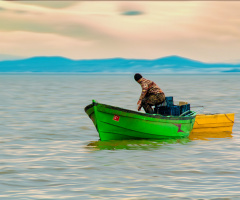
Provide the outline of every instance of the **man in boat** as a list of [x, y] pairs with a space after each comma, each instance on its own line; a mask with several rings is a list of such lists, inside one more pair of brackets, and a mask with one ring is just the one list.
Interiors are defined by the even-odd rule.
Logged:
[[138, 111], [142, 110], [141, 109], [142, 106], [147, 114], [148, 113], [152, 114], [153, 112], [152, 106], [155, 105], [157, 105], [163, 103], [165, 100], [165, 95], [164, 93], [156, 83], [150, 80], [143, 78], [141, 74], [137, 73], [134, 75], [134, 79], [140, 84], [142, 88], [142, 92], [140, 96], [139, 100], [137, 103], [138, 107]]

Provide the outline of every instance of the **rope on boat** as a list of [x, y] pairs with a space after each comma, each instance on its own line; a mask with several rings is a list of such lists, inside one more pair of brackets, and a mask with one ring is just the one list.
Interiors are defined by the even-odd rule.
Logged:
[[199, 125], [200, 125], [197, 121], [196, 119], [195, 122], [196, 123]]
[[[202, 108], [194, 112], [198, 112], [200, 111], [205, 107], [203, 106], [193, 106], [196, 107], [202, 107]], [[225, 115], [229, 121], [231, 121], [233, 123], [235, 122], [229, 118], [227, 114], [225, 114]], [[184, 114], [184, 113], [183, 112], [183, 114]]]
[[[184, 115], [189, 116], [192, 115], [191, 110], [186, 111], [186, 112], [182, 113], [180, 116], [184, 116]], [[195, 107], [201, 107], [199, 110], [193, 112], [196, 112], [196, 113], [202, 110], [204, 108], [204, 106], [195, 106]], [[185, 114], [189, 113], [188, 115]], [[189, 113], [190, 112], [190, 113]]]
[[[197, 113], [203, 109], [204, 109], [204, 106], [193, 106], [190, 108], [202, 107], [196, 111], [195, 112]], [[185, 112], [180, 115], [181, 116], [183, 116], [188, 113], [192, 111], [189, 110]], [[233, 123], [235, 122], [229, 118], [227, 114], [225, 114], [225, 115], [229, 121], [231, 121]], [[187, 115], [186, 116], [192, 115], [191, 114], [191, 113]], [[196, 122], [198, 125], [197, 121]]]
[[230, 119], [227, 115], [226, 113], [225, 115], [233, 124], [234, 122], [234, 121]]
[[189, 110], [185, 112], [180, 115], [180, 117], [183, 116], [188, 113], [192, 111]]
[[205, 108], [203, 107], [205, 106], [194, 106], [197, 107], [202, 107], [196, 111], [195, 112], [197, 113]]
[[191, 108], [201, 107], [205, 107], [203, 106], [191, 106]]

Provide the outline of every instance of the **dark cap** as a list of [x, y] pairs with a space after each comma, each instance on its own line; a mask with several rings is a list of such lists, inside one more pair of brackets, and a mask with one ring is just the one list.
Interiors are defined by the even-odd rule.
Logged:
[[142, 75], [138, 73], [137, 72], [134, 76], [134, 79], [137, 81], [142, 78]]

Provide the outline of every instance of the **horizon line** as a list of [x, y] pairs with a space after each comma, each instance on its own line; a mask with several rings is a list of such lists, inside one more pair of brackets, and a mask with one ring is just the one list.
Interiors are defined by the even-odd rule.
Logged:
[[[151, 59], [143, 58], [135, 58], [117, 57], [97, 58], [85, 58], [75, 59], [63, 56], [57, 55], [43, 55], [27, 57], [19, 57], [15, 59], [14, 58], [8, 59], [4, 59], [0, 60], [0, 62], [6, 62], [26, 60], [36, 58], [63, 58], [68, 60], [77, 61], [82, 61], [99, 60], [107, 60], [114, 59], [131, 60], [139, 60], [152, 61], [165, 58], [175, 57], [184, 59], [189, 60], [196, 62], [199, 62], [209, 64], [240, 64], [240, 60], [237, 62], [207, 62], [190, 58], [188, 57], [181, 56], [173, 54], [171, 55], [169, 55], [161, 57]], [[1, 57], [1, 53], [0, 55]]]

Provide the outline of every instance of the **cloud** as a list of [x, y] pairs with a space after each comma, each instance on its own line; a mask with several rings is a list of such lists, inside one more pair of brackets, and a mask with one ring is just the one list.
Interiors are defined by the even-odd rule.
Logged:
[[14, 12], [16, 12], [18, 14], [24, 14], [28, 13], [28, 11], [18, 10], [14, 10]]
[[[240, 2], [181, 1], [177, 2], [163, 1], [159, 2], [151, 1], [140, 1], [136, 2], [124, 1], [112, 1], [100, 2], [96, 1], [76, 2], [66, 5], [62, 8], [57, 8], [57, 6], [43, 6], [33, 2], [26, 3], [10, 2], [3, 1], [1, 7], [6, 12], [0, 12], [0, 18], [1, 24], [0, 31], [7, 33], [13, 37], [17, 37], [16, 46], [26, 46], [25, 52], [33, 53], [34, 49], [28, 42], [29, 39], [39, 47], [35, 49], [35, 53], [39, 53], [44, 52], [44, 48], [52, 49], [52, 52], [63, 54], [72, 57], [80, 56], [83, 57], [129, 57], [156, 58], [162, 56], [176, 54], [205, 61], [210, 61], [220, 59], [234, 59], [238, 56], [236, 52], [240, 49], [240, 12]], [[84, 52], [76, 55], [77, 47], [82, 48], [82, 44], [87, 44]], [[44, 41], [45, 40], [62, 50], [62, 52], [53, 47], [49, 47]], [[15, 32], [21, 33], [21, 39], [12, 33]], [[9, 46], [14, 45], [13, 40], [9, 40]], [[66, 45], [67, 52], [63, 50], [63, 44]], [[75, 47], [73, 51], [69, 51], [72, 45]], [[35, 36], [41, 43], [34, 40]]]
[[38, 7], [30, 5], [5, 4], [5, 9], [9, 10], [0, 16], [0, 20], [4, 22], [1, 25], [0, 30], [7, 31], [24, 31], [44, 33], [52, 33], [70, 37], [92, 39], [104, 39], [111, 38], [111, 31], [109, 32], [108, 28], [111, 29], [113, 28], [108, 25], [103, 23], [112, 23], [111, 17], [119, 14], [116, 12], [105, 12], [108, 7], [112, 9], [111, 4], [104, 4], [107, 6], [100, 7], [93, 7], [87, 3], [82, 5], [82, 3], [79, 3], [75, 6], [67, 9], [61, 10], [54, 10], [56, 9]]
[[145, 14], [143, 12], [135, 10], [130, 10], [132, 11], [126, 11], [121, 14], [123, 15], [132, 16], [139, 15]]
[[3, 11], [5, 11], [5, 9], [1, 7], [0, 8], [0, 12]]
[[50, 8], [60, 9], [69, 7], [74, 5], [78, 2], [74, 1], [54, 1], [56, 0], [50, 1], [28, 1], [16, 0], [13, 2], [20, 5], [18, 6], [25, 5], [23, 4], [27, 5], [31, 5], [43, 7]]
[[131, 16], [140, 15], [144, 14], [145, 9], [143, 5], [139, 2], [138, 3], [134, 2], [122, 2], [122, 3], [118, 5], [118, 9], [121, 14], [122, 15]]
[[91, 48], [94, 43], [90, 41], [81, 40], [77, 40], [72, 38], [61, 36], [49, 33], [34, 33], [28, 32], [16, 31], [14, 32], [0, 32], [0, 45], [2, 49], [2, 54], [13, 54], [21, 56], [25, 56], [29, 57], [39, 55], [56, 55], [65, 56], [73, 58], [79, 57], [79, 55], [84, 54], [85, 49]]

